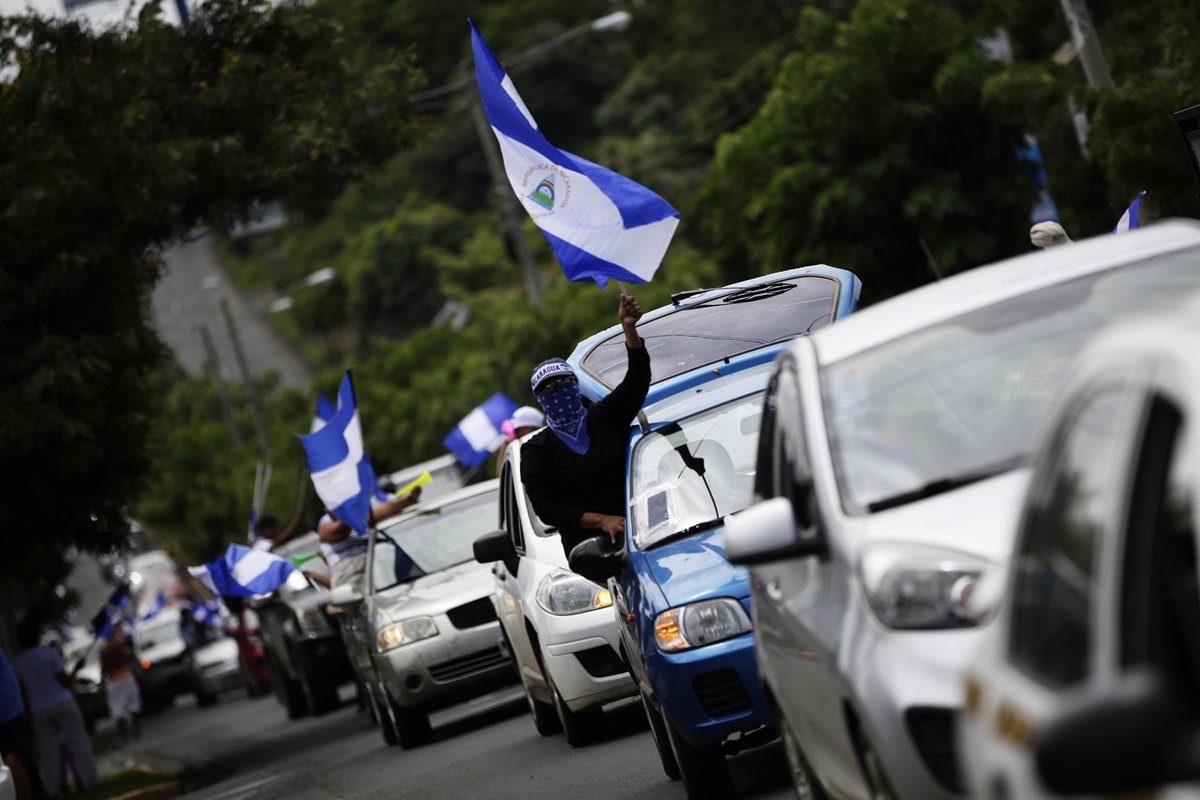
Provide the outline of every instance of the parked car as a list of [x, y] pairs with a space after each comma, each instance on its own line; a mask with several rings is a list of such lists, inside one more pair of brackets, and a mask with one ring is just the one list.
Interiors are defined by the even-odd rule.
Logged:
[[1029, 473], [1024, 467], [1036, 433], [1074, 358], [1085, 343], [1115, 321], [1163, 313], [1200, 286], [1200, 226], [1173, 222], [1025, 256], [948, 278], [859, 312], [847, 321], [794, 343], [775, 366], [767, 396], [755, 488], [760, 503], [738, 517], [727, 533], [727, 553], [734, 562], [753, 564], [757, 656], [768, 693], [777, 711], [799, 794], [855, 798], [958, 798], [964, 790], [953, 733], [962, 706], [961, 677], [979, 648], [989, 608], [977, 586], [1004, 569], [1012, 550], [1016, 519]]
[[482, 563], [496, 562], [493, 602], [499, 615], [504, 642], [517, 667], [536, 730], [546, 736], [562, 730], [571, 746], [586, 744], [603, 732], [602, 705], [637, 693], [620, 652], [619, 631], [613, 620], [611, 593], [601, 585], [569, 571], [560, 536], [537, 517], [523, 489], [520, 477], [520, 446], [507, 448], [500, 481], [500, 529], [475, 541], [476, 558]]
[[181, 630], [179, 607], [167, 607], [148, 621], [136, 623], [132, 627], [132, 639], [133, 651], [140, 665], [140, 672], [134, 673], [138, 678], [144, 705], [148, 710], [160, 708], [171, 704], [176, 696], [194, 691], [191, 679], [188, 649]]
[[196, 640], [191, 644], [188, 661], [190, 682], [199, 706], [204, 707], [214, 705], [225, 691], [245, 685], [238, 642], [222, 628], [202, 625], [197, 628]]
[[343, 608], [352, 608], [355, 659], [368, 658], [366, 692], [385, 742], [408, 749], [427, 742], [433, 736], [428, 712], [474, 698], [518, 679], [509, 659], [499, 648], [499, 626], [491, 600], [492, 576], [488, 568], [472, 561], [472, 542], [495, 525], [499, 481], [491, 480], [447, 494], [430, 503], [420, 504], [381, 524], [370, 538], [364, 594], [357, 594], [349, 584], [336, 587], [330, 600]]
[[[277, 697], [291, 720], [309, 713], [316, 715], [327, 713], [340, 705], [338, 687], [353, 678], [343, 641], [336, 622], [328, 615], [329, 592], [313, 585], [300, 572], [294, 572], [285, 585], [269, 595], [253, 598], [250, 603], [262, 626], [262, 637], [266, 648], [271, 682]], [[319, 544], [317, 532], [310, 532], [282, 545], [274, 554], [288, 559], [317, 552]], [[328, 568], [320, 558], [304, 563], [304, 569], [328, 574]]]
[[1120, 328], [1095, 345], [1081, 361], [1040, 440], [999, 613], [968, 676], [960, 739], [969, 790], [979, 797], [1046, 798], [1089, 796], [1197, 797], [1200, 768], [1194, 745], [1200, 732], [1200, 599], [1196, 533], [1200, 501], [1200, 329], [1195, 307], [1178, 319]]

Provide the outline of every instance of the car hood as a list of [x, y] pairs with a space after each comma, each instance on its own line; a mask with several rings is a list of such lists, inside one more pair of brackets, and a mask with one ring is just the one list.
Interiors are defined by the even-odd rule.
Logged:
[[137, 654], [139, 658], [154, 663], [174, 658], [182, 654], [187, 649], [183, 638], [179, 638], [157, 643], [151, 647], [138, 649]]
[[231, 638], [226, 637], [201, 646], [193, 651], [193, 660], [196, 665], [202, 668], [221, 663], [236, 663], [240, 657], [236, 641]]
[[466, 602], [490, 595], [494, 585], [492, 566], [470, 561], [417, 579], [408, 583], [377, 593], [375, 599], [379, 609], [394, 620], [400, 612], [403, 616], [438, 613]]
[[999, 565], [1005, 565], [1012, 554], [1017, 525], [1030, 475], [1030, 469], [1021, 468], [947, 492], [874, 514], [866, 518], [864, 544], [876, 542], [901, 542], [947, 548], [975, 556]]
[[670, 608], [713, 597], [730, 597], [741, 599], [749, 595], [748, 573], [745, 568], [730, 564], [726, 559], [722, 527], [650, 549], [643, 553], [650, 573], [661, 589]]

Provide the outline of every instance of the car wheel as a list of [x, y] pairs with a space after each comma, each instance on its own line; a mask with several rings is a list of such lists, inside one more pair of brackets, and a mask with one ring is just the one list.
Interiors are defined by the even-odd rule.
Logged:
[[211, 707], [216, 705], [218, 701], [218, 696], [214, 693], [211, 692], [197, 691], [195, 695], [197, 706], [203, 708]]
[[426, 744], [432, 739], [432, 730], [428, 716], [425, 712], [419, 709], [410, 709], [399, 706], [388, 698], [388, 703], [394, 719], [398, 742], [401, 748], [407, 750]]
[[364, 684], [367, 701], [372, 715], [376, 720], [385, 745], [394, 746], [398, 744], [399, 740], [397, 732], [398, 727], [396, 719], [390, 704], [382, 693], [383, 689], [377, 690], [368, 684]]
[[785, 753], [790, 770], [797, 800], [825, 800], [825, 794], [810, 767], [789, 727], [786, 723], [781, 726], [781, 736]]
[[552, 696], [554, 710], [569, 745], [579, 747], [592, 743], [601, 737], [604, 731], [604, 719], [602, 709], [592, 709], [582, 712], [572, 711], [561, 697], [548, 671], [546, 675], [547, 684]]
[[897, 797], [886, 774], [882, 760], [877, 751], [859, 726], [855, 725], [851, 728], [853, 737], [868, 788], [871, 800], [893, 800]]
[[639, 693], [641, 701], [649, 723], [650, 731], [664, 771], [668, 778], [672, 780], [680, 780], [681, 772], [668, 739], [664, 720], [661, 714], [654, 708], [645, 691]]
[[314, 682], [311, 676], [301, 675], [301, 685], [305, 700], [311, 713], [315, 716], [327, 713], [335, 709], [340, 705], [340, 701], [336, 685], [326, 681]]
[[734, 796], [734, 787], [723, 751], [719, 744], [696, 747], [689, 744], [676, 730], [671, 722], [664, 716], [664, 725], [671, 748], [680, 771], [682, 780], [689, 800], [721, 800]]
[[300, 684], [280, 671], [271, 673], [277, 676], [277, 693], [285, 708], [288, 719], [295, 720], [308, 713], [308, 707], [303, 690]]

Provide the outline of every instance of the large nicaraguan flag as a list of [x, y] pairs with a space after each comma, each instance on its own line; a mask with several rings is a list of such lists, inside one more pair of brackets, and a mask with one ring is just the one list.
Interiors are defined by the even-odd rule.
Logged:
[[609, 278], [638, 284], [650, 280], [659, 266], [678, 225], [680, 213], [651, 190], [619, 174], [555, 147], [545, 138], [510, 79], [472, 22], [472, 40], [477, 80], [483, 105], [500, 147], [506, 173], [515, 194], [549, 242], [569, 281], [592, 280], [604, 288]]
[[1145, 194], [1144, 189], [1135, 197], [1118, 222], [1112, 232], [1117, 233], [1138, 229], [1140, 226], [1139, 218], [1141, 201]]
[[497, 392], [464, 418], [444, 439], [444, 444], [467, 468], [479, 468], [506, 438], [502, 430], [503, 423], [511, 418], [517, 407], [515, 403], [501, 392]]
[[268, 594], [284, 584], [296, 567], [289, 561], [261, 550], [255, 550], [241, 545], [231, 544], [225, 554], [216, 560], [200, 566], [188, 568], [189, 574], [198, 579], [214, 594], [241, 597]]
[[373, 472], [367, 459], [354, 394], [351, 371], [347, 369], [339, 389], [338, 407], [322, 428], [301, 438], [314, 487], [320, 499], [338, 520], [345, 523], [358, 533], [365, 534], [367, 530], [372, 496], [377, 487]]

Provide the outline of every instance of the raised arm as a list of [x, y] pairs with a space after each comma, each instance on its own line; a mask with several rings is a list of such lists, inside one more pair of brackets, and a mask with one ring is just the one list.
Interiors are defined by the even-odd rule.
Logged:
[[630, 296], [622, 295], [618, 314], [623, 328], [628, 359], [627, 371], [621, 383], [597, 405], [623, 426], [630, 425], [645, 401], [651, 379], [651, 371], [649, 355], [636, 328], [636, 323], [642, 316], [642, 310], [636, 299]]

